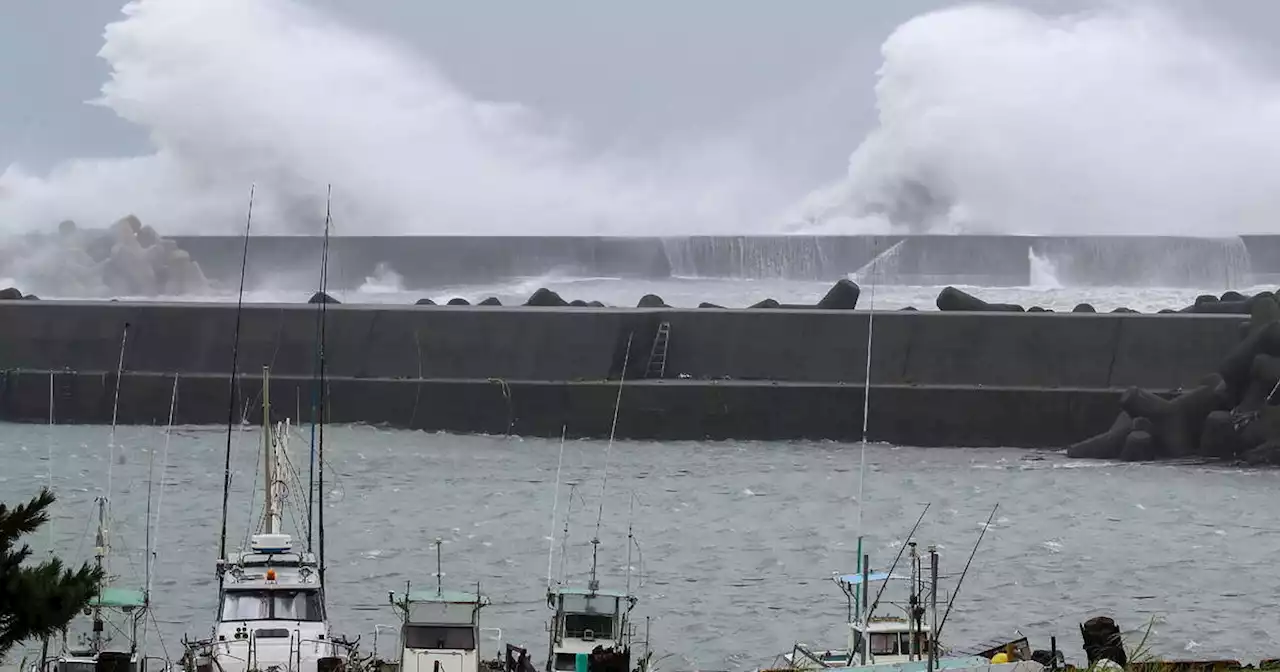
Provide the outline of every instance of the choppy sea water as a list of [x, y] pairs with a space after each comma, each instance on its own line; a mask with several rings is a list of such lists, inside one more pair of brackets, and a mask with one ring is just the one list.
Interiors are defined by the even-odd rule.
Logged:
[[[1074, 461], [1057, 454], [1017, 450], [929, 449], [868, 446], [862, 520], [874, 568], [886, 568], [926, 502], [931, 505], [916, 540], [941, 547], [944, 594], [949, 594], [993, 505], [1000, 507], [959, 592], [943, 638], [957, 647], [1022, 631], [1043, 648], [1054, 633], [1069, 657], [1081, 658], [1076, 624], [1093, 614], [1110, 614], [1137, 639], [1150, 623], [1154, 650], [1175, 657], [1230, 657], [1251, 660], [1280, 654], [1280, 622], [1273, 615], [1280, 579], [1272, 567], [1280, 541], [1274, 503], [1280, 472], [1188, 465], [1137, 465]], [[653, 647], [668, 669], [750, 669], [767, 664], [798, 640], [829, 647], [842, 643], [845, 602], [830, 576], [855, 567], [860, 447], [833, 443], [668, 443], [568, 441], [561, 487], [556, 536], [571, 502], [566, 575], [584, 583], [605, 473], [600, 555], [603, 584], [617, 588], [626, 581], [627, 525], [633, 526], [638, 548], [631, 561], [639, 621], [651, 617]], [[559, 442], [515, 437], [470, 437], [350, 426], [329, 428], [325, 447], [330, 476], [325, 485], [329, 599], [335, 626], [371, 647], [375, 625], [393, 623], [386, 595], [410, 582], [429, 586], [435, 567], [432, 540], [443, 538], [445, 583], [459, 588], [479, 582], [493, 600], [482, 625], [501, 628], [502, 641], [528, 645], [537, 659], [545, 654], [545, 588]], [[111, 450], [109, 428], [4, 425], [0, 438], [0, 502], [25, 500], [50, 478], [59, 496], [53, 524], [30, 539], [38, 555], [52, 547], [63, 557], [85, 560], [91, 556], [93, 499], [111, 492], [113, 572], [124, 582], [142, 583], [149, 467], [155, 474], [155, 610], [150, 647], [177, 657], [181, 635], [207, 636], [213, 613], [225, 429], [175, 428], [166, 458], [161, 428], [119, 427]], [[233, 431], [233, 487], [229, 530], [230, 546], [243, 544], [251, 517], [248, 493], [258, 475], [258, 433], [248, 428]], [[306, 439], [298, 435], [291, 444], [295, 460], [305, 474]], [[492, 632], [484, 645], [493, 653], [501, 644]]]

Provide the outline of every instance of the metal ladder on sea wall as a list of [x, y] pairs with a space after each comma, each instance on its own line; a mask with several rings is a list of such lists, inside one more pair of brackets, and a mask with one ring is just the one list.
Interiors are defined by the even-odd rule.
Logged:
[[664, 321], [659, 324], [648, 361], [645, 378], [656, 378], [660, 379], [664, 377], [670, 336], [670, 322]]

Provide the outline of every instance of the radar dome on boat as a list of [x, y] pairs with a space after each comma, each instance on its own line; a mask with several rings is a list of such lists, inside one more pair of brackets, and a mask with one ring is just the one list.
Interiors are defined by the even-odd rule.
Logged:
[[291, 547], [291, 537], [286, 534], [257, 534], [252, 536], [251, 541], [251, 548], [253, 552], [269, 554], [272, 553], [284, 553], [289, 551]]

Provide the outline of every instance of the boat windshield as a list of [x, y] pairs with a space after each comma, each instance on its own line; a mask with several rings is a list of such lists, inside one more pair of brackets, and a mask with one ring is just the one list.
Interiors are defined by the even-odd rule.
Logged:
[[611, 639], [613, 635], [613, 617], [606, 615], [566, 614], [564, 618], [565, 628], [565, 633], [568, 637], [577, 638], [595, 638]]
[[320, 621], [324, 618], [318, 589], [292, 590], [275, 589], [273, 590], [229, 590], [224, 593], [221, 611], [221, 620], [226, 621], [259, 620]]
[[405, 625], [404, 630], [405, 647], [412, 649], [474, 650], [476, 647], [473, 626], [423, 625]]

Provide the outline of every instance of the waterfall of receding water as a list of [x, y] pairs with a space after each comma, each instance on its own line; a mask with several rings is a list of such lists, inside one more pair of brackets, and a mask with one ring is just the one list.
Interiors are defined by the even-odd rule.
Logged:
[[1201, 238], [1154, 236], [1098, 236], [1094, 237], [1044, 238], [1032, 243], [1031, 258], [1053, 268], [1055, 278], [1062, 286], [1188, 287], [1215, 290], [1247, 287], [1252, 284], [1251, 262], [1247, 248], [1240, 237]]
[[1062, 287], [1056, 265], [1051, 259], [1037, 255], [1034, 246], [1028, 246], [1028, 256], [1030, 268], [1030, 280], [1029, 285], [1034, 288], [1043, 289], [1056, 289]]
[[1251, 260], [1247, 247], [1243, 239], [1238, 236], [1232, 236], [1224, 241], [1225, 265], [1225, 287], [1229, 289], [1248, 287], [1254, 284]]
[[902, 239], [878, 254], [868, 262], [849, 275], [850, 279], [857, 282], [874, 275], [879, 282], [893, 284], [899, 274], [901, 258], [900, 251], [908, 239]]
[[828, 270], [837, 265], [837, 260], [830, 259], [821, 238], [814, 236], [699, 236], [684, 238], [663, 238], [663, 246], [673, 275], [679, 277], [766, 279], [821, 279], [829, 275]]
[[698, 277], [696, 261], [693, 256], [693, 247], [692, 240], [687, 237], [665, 237], [661, 239], [662, 245], [672, 276], [682, 278], [694, 278]]

